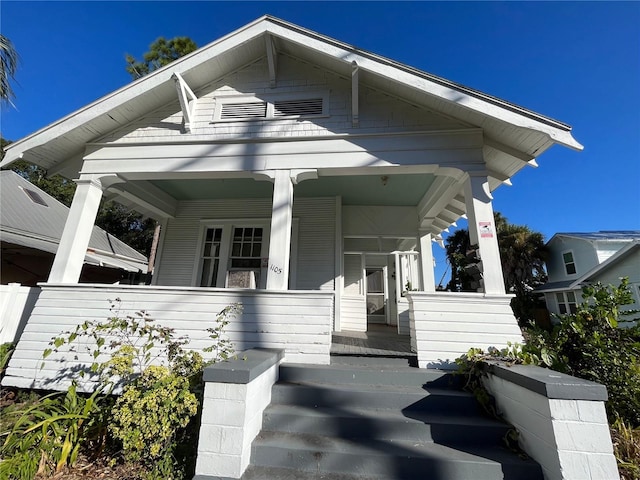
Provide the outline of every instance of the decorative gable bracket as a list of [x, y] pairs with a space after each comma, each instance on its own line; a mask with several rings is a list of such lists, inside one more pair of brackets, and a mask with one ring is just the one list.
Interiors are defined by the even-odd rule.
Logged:
[[175, 72], [173, 75], [175, 82], [177, 92], [183, 114], [185, 131], [189, 133], [191, 132], [191, 125], [194, 115], [197, 97], [179, 73]]
[[265, 41], [267, 60], [269, 72], [269, 79], [271, 88], [275, 88], [277, 85], [277, 52], [271, 35], [267, 34], [265, 37]]
[[354, 60], [352, 63], [352, 73], [351, 77], [352, 89], [352, 127], [358, 127], [359, 123], [359, 66]]

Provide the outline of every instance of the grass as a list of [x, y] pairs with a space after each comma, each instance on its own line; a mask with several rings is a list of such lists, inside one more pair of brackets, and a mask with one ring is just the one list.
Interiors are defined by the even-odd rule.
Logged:
[[618, 461], [618, 466], [621, 480], [636, 480], [640, 479], [640, 428], [633, 428], [629, 425], [618, 419], [611, 427], [611, 435], [614, 448], [614, 453]]

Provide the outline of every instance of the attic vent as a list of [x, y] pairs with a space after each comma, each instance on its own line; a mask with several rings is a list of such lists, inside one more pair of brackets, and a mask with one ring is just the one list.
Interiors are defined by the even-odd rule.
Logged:
[[35, 203], [43, 206], [48, 207], [48, 205], [39, 193], [33, 190], [26, 188], [22, 188], [21, 186], [22, 189], [25, 193], [30, 199], [32, 201]]
[[315, 98], [313, 99], [287, 100], [277, 101], [274, 102], [274, 117], [291, 116], [304, 116], [321, 115], [323, 112], [323, 98]]
[[255, 118], [266, 118], [267, 105], [266, 102], [246, 102], [244, 103], [223, 103], [220, 118], [223, 119], [232, 119]]

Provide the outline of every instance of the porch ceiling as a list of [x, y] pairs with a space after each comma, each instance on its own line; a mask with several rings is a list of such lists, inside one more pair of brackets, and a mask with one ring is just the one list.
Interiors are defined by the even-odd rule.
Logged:
[[[294, 187], [294, 196], [307, 197], [341, 196], [343, 205], [378, 205], [401, 206], [416, 206], [437, 178], [431, 174], [402, 174], [385, 176], [376, 175], [340, 176], [321, 176], [317, 179], [304, 181]], [[150, 182], [178, 201], [222, 198], [226, 199], [235, 198], [272, 198], [273, 184], [267, 181], [257, 181], [252, 179], [226, 178], [224, 179], [185, 179], [157, 180]]]

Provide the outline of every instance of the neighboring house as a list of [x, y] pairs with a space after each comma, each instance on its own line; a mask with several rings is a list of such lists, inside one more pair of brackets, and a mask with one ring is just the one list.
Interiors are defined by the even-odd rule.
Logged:
[[[70, 297], [81, 305], [66, 305], [64, 325], [109, 315], [109, 300], [120, 297], [123, 310], [144, 309], [165, 325], [191, 336], [194, 348], [209, 344], [205, 329], [225, 305], [241, 301], [244, 312], [225, 329], [237, 350], [259, 347], [284, 348], [286, 362], [328, 363], [333, 330], [365, 331], [372, 322], [395, 325], [399, 334], [409, 334], [421, 367], [446, 366], [471, 346], [502, 346], [522, 339], [503, 284], [490, 193], [522, 169], [536, 165], [536, 158], [555, 144], [581, 150], [568, 125], [491, 96], [280, 20], [266, 16], [112, 93], [7, 147], [3, 167], [21, 158], [78, 182], [78, 187], [50, 275], [20, 343], [3, 383], [13, 385], [32, 385], [59, 379], [56, 362], [49, 362], [34, 381], [38, 344], [44, 348], [52, 334], [51, 320]], [[152, 286], [79, 285], [80, 268], [103, 194], [159, 220], [163, 225]], [[441, 233], [465, 214], [482, 259], [483, 281], [479, 293], [436, 292], [431, 242], [442, 242]]]
[[628, 277], [635, 303], [625, 308], [640, 309], [640, 231], [602, 231], [590, 233], [556, 233], [547, 244], [548, 254], [547, 266], [548, 282], [536, 290], [544, 294], [548, 310], [553, 314], [575, 313], [578, 304], [582, 302], [581, 291], [583, 285], [597, 283], [619, 285], [621, 277]]
[[[26, 286], [32, 286], [47, 280], [69, 212], [69, 208], [16, 173], [8, 170], [0, 172], [0, 234], [1, 256], [0, 283], [4, 285], [11, 283], [19, 283]], [[146, 273], [147, 267], [146, 257], [95, 225], [91, 232], [90, 241], [84, 253], [83, 263], [79, 279], [80, 282], [102, 283], [129, 282], [130, 275], [140, 272]]]

